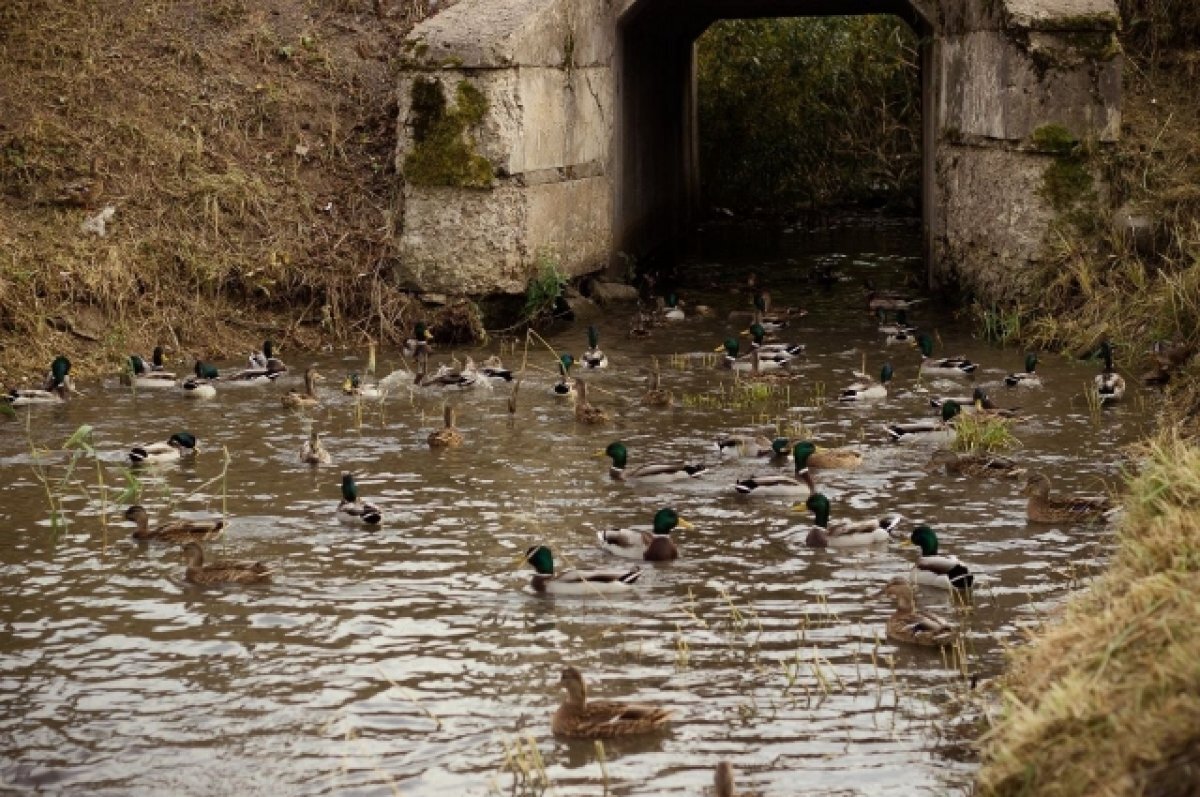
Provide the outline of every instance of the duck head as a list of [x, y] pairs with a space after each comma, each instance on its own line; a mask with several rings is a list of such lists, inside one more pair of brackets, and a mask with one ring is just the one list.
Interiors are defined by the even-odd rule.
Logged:
[[670, 508], [663, 508], [656, 513], [653, 520], [653, 530], [656, 535], [666, 535], [676, 528], [687, 529], [694, 528], [693, 524], [680, 517], [674, 509]]

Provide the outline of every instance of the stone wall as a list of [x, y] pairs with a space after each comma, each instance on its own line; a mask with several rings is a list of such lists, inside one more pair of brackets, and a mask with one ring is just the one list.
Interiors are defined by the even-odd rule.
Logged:
[[[520, 293], [542, 263], [553, 262], [568, 276], [603, 269], [622, 248], [638, 255], [684, 231], [697, 199], [692, 41], [710, 24], [721, 17], [874, 12], [901, 14], [927, 36], [923, 79], [926, 110], [925, 229], [931, 283], [959, 283], [987, 298], [1019, 296], [1029, 270], [1037, 268], [1052, 226], [1081, 203], [1095, 201], [1103, 187], [1064, 200], [1047, 196], [1047, 174], [1064, 167], [1061, 137], [1105, 143], [1120, 134], [1120, 64], [1114, 0], [689, 0], [463, 0], [417, 27], [405, 45], [407, 62], [398, 89], [397, 169], [404, 182], [404, 216], [399, 244], [397, 278], [412, 289], [457, 294]], [[453, 125], [432, 134], [427, 112], [414, 99], [436, 82]], [[1037, 138], [1043, 128], [1057, 131], [1051, 148]], [[413, 152], [436, 164], [437, 168], [414, 168]], [[430, 153], [431, 142], [446, 149]]]

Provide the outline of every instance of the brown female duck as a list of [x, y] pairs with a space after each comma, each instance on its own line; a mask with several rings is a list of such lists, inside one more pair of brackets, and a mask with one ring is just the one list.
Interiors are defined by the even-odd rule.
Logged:
[[673, 714], [670, 710], [651, 705], [602, 701], [587, 701], [587, 689], [580, 671], [574, 667], [569, 666], [563, 669], [559, 684], [567, 690], [567, 696], [552, 717], [551, 728], [555, 735], [588, 739], [603, 739], [648, 733], [662, 729]]

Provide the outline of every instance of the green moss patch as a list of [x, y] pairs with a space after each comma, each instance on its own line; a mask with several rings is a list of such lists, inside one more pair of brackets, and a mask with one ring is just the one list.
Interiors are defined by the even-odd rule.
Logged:
[[420, 78], [414, 84], [412, 93], [413, 133], [415, 145], [404, 161], [404, 172], [407, 180], [414, 185], [489, 188], [493, 181], [493, 166], [487, 158], [479, 154], [468, 131], [482, 123], [487, 111], [487, 99], [480, 90], [465, 80], [458, 82], [454, 108], [448, 105], [441, 83], [434, 79]]
[[1038, 127], [1031, 136], [1032, 143], [1037, 150], [1053, 155], [1055, 160], [1045, 169], [1040, 194], [1059, 212], [1068, 211], [1078, 203], [1093, 196], [1093, 177], [1087, 166], [1085, 150], [1080, 141], [1064, 126], [1057, 124], [1047, 124]]

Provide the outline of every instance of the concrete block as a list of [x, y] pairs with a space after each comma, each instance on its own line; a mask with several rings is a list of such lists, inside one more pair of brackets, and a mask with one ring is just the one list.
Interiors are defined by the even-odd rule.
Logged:
[[538, 185], [526, 189], [529, 200], [526, 240], [533, 255], [548, 253], [558, 260], [565, 273], [576, 276], [595, 271], [607, 265], [611, 243], [611, 183], [605, 176]]

